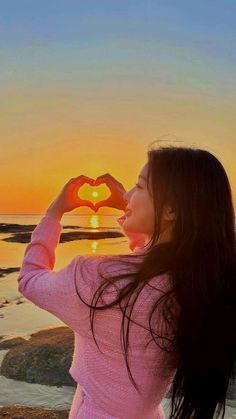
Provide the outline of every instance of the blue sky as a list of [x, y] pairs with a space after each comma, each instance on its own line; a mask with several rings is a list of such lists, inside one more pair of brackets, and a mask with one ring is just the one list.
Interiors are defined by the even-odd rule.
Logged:
[[[91, 176], [107, 173], [112, 166], [113, 173], [131, 187], [143, 162], [147, 145], [162, 135], [170, 134], [181, 139], [187, 144], [207, 148], [221, 158], [232, 181], [236, 202], [236, 168], [232, 157], [236, 152], [235, 124], [236, 104], [236, 1], [157, 1], [121, 0], [117, 1], [8, 0], [0, 2], [0, 58], [1, 62], [0, 81], [1, 96], [0, 107], [0, 134], [5, 153], [0, 156], [0, 177], [11, 179], [19, 195], [7, 195], [8, 185], [0, 185], [0, 194], [5, 197], [1, 212], [12, 212], [11, 207], [18, 207], [21, 212], [41, 211], [51, 197], [44, 192], [52, 173], [59, 173], [52, 187], [58, 188], [69, 176], [74, 177], [79, 169]], [[39, 208], [34, 184], [40, 185], [42, 200]], [[121, 169], [123, 165], [130, 167], [130, 159], [134, 164], [127, 177]], [[56, 148], [57, 158], [51, 159]], [[44, 168], [43, 172], [37, 169], [41, 164]], [[26, 205], [30, 191], [31, 202]]]
[[236, 32], [235, 18], [236, 14], [236, 1], [177, 1], [121, 1], [95, 1], [88, 0], [82, 1], [42, 0], [37, 2], [28, 0], [1, 1], [1, 15], [0, 19], [1, 29], [0, 44], [4, 47], [12, 45], [34, 45], [54, 43], [82, 43], [86, 44], [117, 39], [124, 39], [148, 41], [161, 41], [201, 49], [224, 59], [235, 62], [236, 56], [235, 50]]

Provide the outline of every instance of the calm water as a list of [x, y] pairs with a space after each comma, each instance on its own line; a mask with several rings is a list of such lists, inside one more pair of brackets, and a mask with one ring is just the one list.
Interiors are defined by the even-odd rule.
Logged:
[[[13, 303], [8, 304], [0, 310], [4, 314], [4, 318], [0, 318], [0, 333], [11, 337], [22, 336], [27, 337], [32, 332], [43, 328], [64, 325], [61, 321], [51, 314], [46, 311], [39, 308], [29, 301], [18, 305], [15, 302], [19, 296], [16, 279], [19, 273], [15, 272], [7, 275], [0, 279], [0, 300], [4, 297], [9, 299]], [[1, 389], [0, 400], [0, 405], [12, 405], [17, 404], [38, 407], [61, 409], [69, 409], [71, 404], [75, 389], [67, 386], [60, 387], [32, 384], [10, 379], [0, 375], [0, 385]], [[87, 239], [71, 241], [66, 243], [59, 243], [56, 249], [56, 259], [54, 270], [60, 269], [70, 262], [76, 255], [103, 254], [119, 254], [130, 253], [127, 237], [119, 237], [117, 238], [112, 238], [92, 240]], [[68, 225], [81, 227], [89, 231], [120, 231], [120, 227], [117, 221], [119, 215], [115, 214], [107, 215], [64, 215], [61, 221], [62, 226]], [[13, 235], [10, 233], [0, 233], [0, 268], [17, 267], [21, 267], [23, 256], [27, 243], [4, 242], [2, 239]], [[0, 215], [0, 223], [12, 223], [24, 225], [38, 224], [43, 215]], [[225, 419], [232, 419], [236, 417], [236, 412], [235, 403], [231, 406], [227, 406], [226, 411]], [[169, 410], [169, 399], [163, 399], [162, 404], [168, 418]], [[4, 356], [9, 350], [2, 350], [0, 353], [0, 365]], [[73, 229], [62, 229], [62, 232], [77, 231]]]
[[[17, 278], [20, 271], [16, 271], [8, 274], [0, 278], [0, 302], [6, 299], [11, 302], [0, 309], [0, 335], [2, 334], [14, 337], [19, 335], [24, 336], [36, 329], [56, 325], [62, 325], [62, 322], [50, 313], [37, 307], [28, 300], [23, 304], [17, 304], [17, 302], [22, 295], [18, 290]], [[113, 254], [118, 254], [131, 253], [126, 236], [121, 237], [98, 239], [87, 239], [70, 241], [58, 244], [55, 251], [56, 259], [53, 271], [58, 271], [67, 265], [76, 255]], [[121, 232], [117, 219], [119, 215], [109, 215], [103, 216], [95, 214], [90, 216], [86, 215], [63, 215], [61, 222], [61, 226], [77, 226], [87, 231], [113, 231]], [[20, 268], [22, 264], [24, 253], [28, 243], [5, 242], [2, 239], [13, 236], [13, 233], [0, 233], [0, 268]], [[0, 215], [0, 223], [27, 225], [37, 225], [44, 215]], [[64, 229], [60, 232], [81, 231], [68, 228]]]
[[[20, 336], [28, 338], [31, 333], [37, 330], [58, 326], [62, 326], [65, 324], [48, 312], [39, 308], [30, 301], [26, 300], [23, 304], [15, 304], [20, 295], [17, 288], [17, 280], [18, 272], [15, 272], [0, 278], [0, 300], [6, 298], [11, 302], [0, 309], [0, 330], [0, 334], [9, 337], [15, 337]], [[9, 379], [0, 374], [0, 405], [11, 405], [18, 404], [39, 407], [61, 409], [69, 409], [75, 389], [67, 386], [59, 387], [25, 383], [21, 381]], [[130, 253], [128, 242], [126, 237], [111, 238], [92, 240], [87, 239], [71, 241], [63, 243], [58, 243], [56, 250], [56, 259], [54, 270], [60, 269], [69, 263], [76, 255], [109, 254]], [[119, 215], [101, 215], [94, 214], [90, 215], [64, 215], [61, 221], [62, 227], [67, 225], [81, 227], [87, 231], [120, 231], [120, 226], [116, 220]], [[0, 268], [21, 267], [24, 254], [27, 243], [22, 243], [6, 242], [1, 239], [14, 235], [11, 233], [0, 233]], [[0, 223], [27, 225], [37, 225], [44, 215], [0, 215]], [[0, 365], [4, 356], [9, 350], [0, 350]], [[62, 232], [79, 231], [74, 229], [62, 229]]]
[[[130, 253], [128, 242], [126, 237], [120, 237], [116, 238], [110, 238], [93, 240], [89, 239], [77, 240], [64, 243], [59, 243], [56, 249], [56, 255], [55, 270], [59, 269], [70, 261], [75, 255], [104, 254], [109, 254]], [[101, 215], [94, 214], [90, 215], [63, 215], [61, 222], [62, 226], [68, 225], [81, 227], [87, 231], [120, 231], [120, 226], [116, 220], [119, 215]], [[21, 266], [23, 256], [27, 243], [22, 243], [6, 242], [1, 240], [12, 235], [11, 233], [0, 233], [0, 268], [13, 267]], [[0, 223], [14, 223], [23, 225], [38, 224], [44, 215], [0, 215]], [[62, 229], [62, 232], [78, 231], [73, 229]]]

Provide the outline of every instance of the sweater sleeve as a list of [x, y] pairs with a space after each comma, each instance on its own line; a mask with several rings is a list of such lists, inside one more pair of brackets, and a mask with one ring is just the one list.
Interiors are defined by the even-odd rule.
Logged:
[[[57, 272], [53, 271], [55, 260], [55, 249], [59, 241], [62, 227], [58, 221], [49, 215], [45, 215], [41, 220], [32, 233], [30, 242], [27, 246], [24, 254], [22, 266], [17, 279], [18, 283], [18, 290], [29, 300], [39, 307], [53, 314], [78, 333], [88, 327], [89, 313], [89, 308], [82, 300], [91, 304], [92, 288], [91, 283], [91, 279], [97, 275], [97, 266], [98, 259], [93, 256], [75, 256], [69, 264]], [[81, 269], [82, 263], [85, 259], [89, 259], [91, 270], [89, 277], [81, 274]], [[79, 297], [77, 291], [82, 298]]]
[[134, 253], [138, 251], [139, 249], [144, 247], [145, 243], [145, 237], [144, 233], [139, 233], [131, 232], [125, 229], [123, 225], [125, 218], [125, 216], [123, 215], [117, 218], [117, 222], [118, 222], [122, 231], [128, 239], [129, 241], [129, 247]]

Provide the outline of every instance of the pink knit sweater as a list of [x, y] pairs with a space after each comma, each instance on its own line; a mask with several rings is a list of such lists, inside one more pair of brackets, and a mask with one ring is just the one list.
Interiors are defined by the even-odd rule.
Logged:
[[[73, 378], [81, 387], [87, 395], [85, 399], [78, 418], [90, 419], [161, 419], [165, 418], [164, 411], [160, 403], [170, 387], [175, 371], [170, 362], [165, 362], [164, 353], [151, 339], [148, 329], [148, 315], [152, 304], [168, 285], [168, 279], [166, 275], [161, 275], [153, 278], [151, 284], [159, 287], [158, 291], [146, 285], [134, 306], [134, 310], [131, 317], [144, 327], [130, 323], [129, 348], [129, 365], [134, 379], [143, 395], [138, 394], [129, 377], [120, 341], [120, 331], [122, 314], [118, 306], [104, 311], [95, 311], [94, 331], [101, 353], [94, 342], [90, 326], [89, 309], [81, 300], [76, 293], [76, 287], [84, 301], [90, 303], [94, 292], [101, 281], [98, 269], [99, 263], [105, 259], [109, 261], [110, 255], [76, 255], [69, 264], [57, 272], [53, 271], [55, 260], [55, 248], [59, 242], [62, 226], [56, 219], [49, 215], [45, 215], [33, 231], [31, 237], [31, 241], [26, 248], [21, 269], [18, 278], [18, 290], [29, 300], [41, 308], [51, 313], [61, 320], [74, 331], [74, 351], [72, 363], [69, 372]], [[129, 241], [129, 246], [141, 259], [144, 253], [142, 249], [145, 240], [143, 234], [129, 233], [122, 228], [123, 216], [116, 219]], [[127, 267], [118, 266], [114, 261], [109, 268], [109, 273], [127, 272]], [[110, 287], [109, 292], [103, 296], [105, 302], [114, 300], [114, 290], [111, 297]], [[143, 344], [148, 341], [152, 341], [145, 350]], [[119, 288], [128, 279], [119, 281]], [[100, 299], [96, 305], [103, 305]]]

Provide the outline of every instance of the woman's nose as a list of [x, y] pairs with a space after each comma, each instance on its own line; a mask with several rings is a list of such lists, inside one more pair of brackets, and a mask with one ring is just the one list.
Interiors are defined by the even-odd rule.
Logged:
[[124, 194], [124, 199], [128, 204], [131, 194], [132, 194], [132, 190], [129, 191]]

